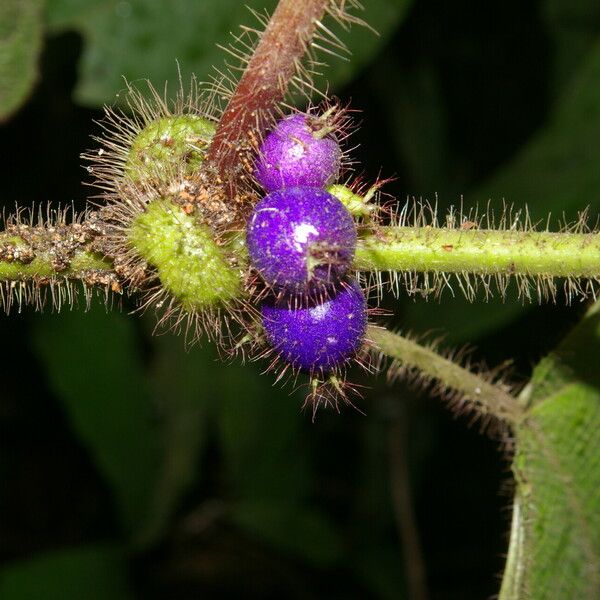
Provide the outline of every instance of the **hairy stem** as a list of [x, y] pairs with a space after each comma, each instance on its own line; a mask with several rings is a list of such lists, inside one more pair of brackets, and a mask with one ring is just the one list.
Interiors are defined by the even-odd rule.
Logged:
[[510, 422], [518, 421], [523, 411], [516, 398], [506, 391], [503, 386], [498, 385], [442, 356], [432, 349], [421, 345], [400, 335], [381, 328], [370, 326], [366, 335], [380, 351], [394, 361], [390, 370], [390, 374], [401, 371], [409, 372], [416, 369], [419, 373], [419, 377], [427, 381], [431, 380], [437, 383], [435, 389], [439, 394], [447, 396], [467, 405], [478, 413], [488, 415]]
[[223, 180], [235, 186], [235, 181], [243, 174], [241, 170], [240, 151], [255, 135], [260, 136], [286, 92], [290, 80], [296, 73], [298, 63], [304, 55], [318, 22], [322, 17], [330, 0], [280, 0], [251, 58], [219, 123], [208, 153], [208, 160], [216, 166]]
[[362, 238], [357, 249], [356, 266], [359, 271], [403, 271], [490, 274], [582, 278], [600, 278], [600, 234], [535, 232], [504, 230], [462, 229], [426, 227], [377, 227], [368, 235]]
[[89, 285], [109, 286], [113, 291], [121, 291], [119, 280], [111, 260], [96, 250], [94, 245], [97, 240], [96, 233], [84, 223], [74, 223], [49, 226], [37, 226], [21, 224], [8, 226], [6, 231], [0, 233], [0, 281], [9, 282], [26, 282], [43, 283], [54, 278], [60, 278], [64, 280], [80, 280]]
[[[420, 227], [376, 227], [360, 239], [356, 255], [355, 267], [362, 271], [426, 272], [554, 277], [600, 279], [600, 234], [564, 233], [481, 230], [462, 230], [424, 226]], [[0, 233], [0, 280], [22, 280], [27, 278], [57, 275], [84, 279], [90, 271], [117, 279], [111, 261], [95, 250], [102, 247], [103, 231], [94, 229], [94, 218], [85, 222], [49, 227], [21, 225], [10, 225], [5, 232]]]

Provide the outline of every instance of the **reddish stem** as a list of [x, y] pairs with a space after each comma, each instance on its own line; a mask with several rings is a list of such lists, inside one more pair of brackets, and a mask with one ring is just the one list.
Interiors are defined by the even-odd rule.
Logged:
[[296, 73], [297, 63], [302, 58], [313, 35], [318, 22], [322, 17], [330, 0], [280, 0], [250, 60], [220, 121], [208, 153], [209, 161], [216, 167], [224, 182], [229, 183], [231, 196], [235, 193], [236, 182], [243, 173], [240, 153], [256, 135], [261, 135], [286, 92], [290, 80]]

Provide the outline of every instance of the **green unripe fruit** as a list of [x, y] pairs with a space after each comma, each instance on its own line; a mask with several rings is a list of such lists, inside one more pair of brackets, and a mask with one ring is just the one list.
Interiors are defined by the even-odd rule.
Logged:
[[129, 179], [135, 182], [145, 179], [162, 179], [167, 177], [175, 171], [190, 175], [198, 169], [204, 158], [205, 152], [216, 130], [216, 125], [211, 121], [195, 115], [178, 115], [159, 118], [150, 122], [135, 136], [128, 153], [125, 165], [125, 172]]
[[218, 307], [239, 296], [241, 292], [241, 283], [240, 274], [229, 262], [224, 249], [216, 244], [212, 233], [209, 227], [197, 223], [193, 217], [187, 214], [177, 205], [166, 198], [154, 201], [147, 205], [146, 210], [134, 219], [131, 224], [129, 240], [139, 255], [156, 269], [163, 288], [178, 299], [184, 309], [190, 311]]

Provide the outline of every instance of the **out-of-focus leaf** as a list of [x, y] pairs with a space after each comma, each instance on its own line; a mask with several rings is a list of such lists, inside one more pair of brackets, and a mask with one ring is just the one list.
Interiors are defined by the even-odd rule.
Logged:
[[[577, 210], [592, 205], [595, 214], [600, 204], [598, 197], [600, 186], [600, 105], [600, 40], [598, 40], [564, 91], [546, 127], [527, 144], [513, 159], [488, 181], [476, 190], [467, 195], [469, 205], [477, 203], [484, 207], [491, 198], [493, 206], [499, 206], [502, 199], [519, 207], [527, 205], [534, 221], [538, 219], [545, 223], [547, 214], [552, 212], [556, 220], [564, 214], [573, 219]], [[444, 312], [413, 304], [407, 306], [407, 321], [416, 328], [452, 328], [454, 338], [458, 340], [474, 334], [475, 314], [477, 318], [479, 336], [496, 330], [512, 320], [527, 309], [516, 301], [491, 306], [486, 318], [486, 306], [475, 307], [471, 310], [457, 311], [452, 320], [445, 318]]]
[[75, 548], [47, 553], [31, 559], [7, 565], [0, 572], [0, 597], [4, 600], [82, 600], [127, 600], [133, 597], [129, 591], [122, 553], [117, 547], [100, 545]]
[[395, 151], [395, 157], [399, 164], [405, 164], [409, 179], [410, 185], [402, 184], [407, 194], [432, 199], [437, 191], [444, 190], [444, 195], [451, 194], [449, 171], [456, 177], [456, 166], [452, 163], [453, 157], [448, 155], [447, 146], [448, 142], [442, 96], [436, 71], [429, 65], [423, 63], [412, 69], [402, 69], [394, 56], [383, 53], [369, 71], [369, 83], [388, 120], [390, 130], [387, 134]]
[[527, 414], [516, 429], [517, 451], [513, 465], [517, 486], [509, 553], [501, 593], [502, 600], [531, 599], [600, 598], [600, 370], [597, 365], [600, 354], [600, 303], [597, 303], [584, 319], [555, 351], [539, 363], [535, 370], [530, 387], [523, 393], [523, 400], [528, 402]]
[[407, 326], [415, 331], [429, 331], [443, 336], [444, 343], [450, 346], [476, 340], [507, 325], [527, 308], [521, 304], [515, 295], [511, 295], [504, 302], [499, 296], [486, 301], [469, 302], [462, 294], [459, 289], [453, 297], [449, 292], [445, 294], [442, 301], [431, 300], [426, 302], [419, 298], [406, 305], [406, 320]]
[[219, 369], [219, 395], [216, 410], [221, 444], [235, 495], [244, 500], [277, 500], [283, 504], [294, 505], [307, 493], [309, 482], [309, 468], [305, 452], [302, 452], [301, 431], [303, 420], [301, 415], [299, 398], [290, 396], [278, 387], [274, 387], [268, 377], [261, 377], [258, 371], [251, 366], [230, 365], [225, 369]]
[[150, 380], [156, 404], [160, 412], [164, 456], [154, 491], [149, 519], [139, 537], [140, 543], [148, 543], [157, 540], [165, 529], [182, 496], [199, 477], [199, 457], [206, 440], [208, 416], [215, 389], [211, 389], [212, 372], [214, 368], [214, 357], [212, 353], [196, 346], [187, 351], [183, 339], [179, 336], [166, 334], [153, 337], [152, 341], [155, 352], [153, 366], [150, 370]]
[[[191, 73], [196, 73], [200, 80], [206, 81], [216, 73], [213, 67], [223, 68], [225, 52], [216, 47], [217, 43], [226, 44], [233, 40], [229, 32], [239, 32], [238, 26], [244, 24], [251, 25], [257, 23], [244, 5], [261, 10], [266, 4], [257, 0], [245, 3], [234, 0], [174, 0], [167, 3], [162, 0], [130, 0], [126, 2], [112, 2], [80, 0], [48, 0], [49, 27], [56, 29], [75, 29], [84, 37], [84, 50], [79, 68], [80, 76], [74, 95], [80, 103], [93, 106], [114, 102], [115, 94], [124, 88], [123, 77], [130, 81], [149, 79], [161, 90], [166, 80], [177, 84], [177, 60], [180, 64], [183, 82], [187, 82]], [[271, 9], [275, 3], [271, 1], [266, 3]]]
[[527, 205], [534, 219], [541, 219], [545, 222], [546, 215], [551, 212], [558, 217], [564, 213], [573, 217], [577, 210], [591, 204], [599, 206], [597, 195], [600, 188], [600, 146], [597, 142], [600, 135], [600, 38], [584, 60], [564, 92], [545, 128], [508, 164], [491, 179], [467, 197], [470, 202], [478, 201], [484, 205], [490, 198], [497, 200], [505, 198], [507, 202], [522, 206]]
[[553, 55], [554, 63], [551, 93], [556, 96], [568, 81], [579, 63], [591, 49], [600, 31], [600, 4], [595, 0], [545, 0], [541, 7], [553, 45]]
[[342, 543], [338, 533], [324, 515], [305, 506], [294, 506], [275, 501], [255, 502], [236, 503], [232, 515], [234, 522], [250, 533], [283, 551], [301, 558], [311, 564], [321, 567], [329, 565], [340, 559], [342, 552]]
[[400, 600], [406, 596], [402, 591], [407, 587], [403, 571], [404, 566], [400, 555], [396, 548], [385, 545], [371, 545], [366, 546], [359, 556], [355, 556], [356, 572], [370, 589], [382, 600]]
[[46, 315], [38, 321], [34, 339], [38, 354], [47, 372], [48, 381], [65, 409], [75, 432], [89, 451], [97, 466], [113, 489], [122, 524], [129, 533], [137, 532], [148, 517], [149, 503], [157, 473], [160, 453], [159, 430], [155, 422], [155, 412], [147, 382], [140, 359], [140, 349], [137, 344], [132, 320], [117, 312], [108, 313], [98, 308], [84, 314], [66, 312], [59, 315]]
[[328, 564], [340, 557], [341, 543], [336, 532], [325, 516], [310, 507], [308, 500], [310, 489], [310, 468], [307, 458], [307, 444], [303, 443], [302, 428], [304, 419], [300, 413], [300, 399], [298, 395], [291, 396], [285, 391], [273, 386], [269, 378], [260, 376], [259, 372], [251, 366], [242, 367], [232, 365], [218, 370], [218, 393], [215, 406], [221, 446], [228, 475], [229, 493], [232, 498], [231, 514], [234, 522], [244, 529], [276, 547], [316, 564]]
[[[165, 81], [175, 81], [177, 77], [175, 60], [179, 61], [184, 83], [193, 72], [204, 82], [215, 73], [214, 66], [222, 70], [227, 56], [216, 44], [226, 45], [232, 40], [230, 32], [237, 33], [241, 25], [257, 26], [256, 20], [246, 8], [271, 12], [276, 4], [275, 0], [250, 0], [246, 3], [235, 0], [174, 0], [166, 4], [161, 0], [130, 0], [126, 2], [106, 2], [98, 0], [48, 0], [48, 18], [50, 27], [56, 30], [68, 28], [78, 30], [84, 38], [85, 47], [80, 66], [80, 78], [75, 94], [78, 101], [88, 105], [98, 105], [113, 101], [116, 93], [123, 88], [123, 76], [130, 80], [149, 79], [161, 89]], [[361, 14], [370, 25], [380, 32], [380, 38], [362, 27], [355, 27], [351, 35], [341, 31], [340, 36], [352, 52], [352, 60], [346, 62], [334, 57], [327, 57], [333, 68], [325, 72], [330, 89], [348, 81], [358, 69], [365, 65], [380, 47], [386, 35], [392, 31], [410, 4], [410, 0], [373, 0], [366, 4], [366, 10]], [[339, 33], [334, 23], [329, 25]]]
[[326, 62], [332, 67], [324, 71], [326, 86], [319, 82], [321, 89], [334, 90], [350, 81], [356, 74], [370, 62], [401, 22], [414, 0], [371, 0], [363, 3], [364, 11], [355, 11], [356, 15], [365, 21], [369, 27], [353, 26], [350, 34], [330, 22], [326, 23], [345, 44], [350, 52], [350, 60], [344, 61], [334, 58], [325, 57]]
[[37, 63], [42, 43], [42, 12], [43, 0], [3, 0], [0, 4], [0, 121], [5, 119], [22, 105], [34, 85], [37, 75]]
[[361, 483], [355, 502], [353, 523], [355, 523], [353, 535], [355, 542], [351, 559], [357, 574], [378, 597], [383, 599], [404, 598], [402, 590], [405, 589], [404, 564], [399, 544], [394, 544], [396, 531], [392, 507], [392, 493], [390, 483], [389, 452], [388, 436], [391, 418], [404, 418], [396, 402], [389, 399], [380, 399], [379, 403], [371, 407], [369, 417], [362, 430], [362, 442], [361, 463], [357, 465]]

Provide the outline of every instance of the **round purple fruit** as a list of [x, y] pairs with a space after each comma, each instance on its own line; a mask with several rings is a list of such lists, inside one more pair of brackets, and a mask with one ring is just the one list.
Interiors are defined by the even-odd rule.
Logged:
[[365, 297], [359, 285], [355, 280], [340, 287], [339, 291], [325, 301], [299, 308], [292, 307], [287, 303], [264, 303], [261, 309], [263, 326], [269, 343], [284, 359], [295, 367], [308, 371], [329, 372], [342, 364], [354, 355], [361, 345], [365, 334], [367, 323], [367, 310]]
[[266, 196], [256, 205], [247, 226], [247, 246], [251, 262], [260, 273], [267, 284], [281, 291], [300, 293], [310, 292], [337, 283], [350, 267], [354, 256], [357, 238], [354, 220], [341, 201], [324, 190], [311, 187], [294, 187], [274, 192]]
[[296, 114], [282, 120], [265, 138], [260, 150], [256, 165], [255, 176], [259, 183], [269, 192], [292, 186], [306, 186], [325, 187], [335, 182], [339, 174], [342, 153], [339, 144], [330, 134], [330, 128], [325, 119], [305, 114]]

